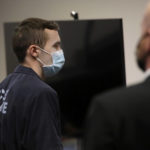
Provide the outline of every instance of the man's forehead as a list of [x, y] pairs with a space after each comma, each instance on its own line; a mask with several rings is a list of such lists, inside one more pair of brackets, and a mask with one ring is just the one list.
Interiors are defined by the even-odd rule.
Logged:
[[52, 38], [56, 38], [60, 39], [58, 31], [49, 29], [44, 29], [44, 31], [47, 35], [48, 37], [52, 39]]

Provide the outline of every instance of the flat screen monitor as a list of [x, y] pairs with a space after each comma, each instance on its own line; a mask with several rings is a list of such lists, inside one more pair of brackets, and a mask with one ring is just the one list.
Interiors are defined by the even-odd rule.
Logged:
[[64, 66], [62, 70], [55, 76], [47, 80], [47, 83], [53, 87], [58, 93], [60, 101], [61, 114], [62, 118], [63, 134], [67, 136], [71, 136], [80, 137], [83, 135], [83, 131], [87, 112], [92, 99], [96, 95], [117, 87], [125, 85], [125, 70], [124, 55], [123, 38], [123, 34], [122, 19], [105, 19], [103, 20], [89, 20], [67, 21], [58, 21], [60, 28], [60, 34], [62, 42], [62, 49], [63, 49], [66, 61]]

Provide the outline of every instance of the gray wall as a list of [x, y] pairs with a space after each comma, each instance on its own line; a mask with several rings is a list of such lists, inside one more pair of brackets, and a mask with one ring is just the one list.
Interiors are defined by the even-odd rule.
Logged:
[[6, 77], [6, 72], [5, 45], [3, 25], [7, 22], [15, 22], [20, 21], [28, 17], [40, 17], [45, 19], [54, 20], [65, 20], [72, 19], [70, 16], [70, 11], [75, 10], [79, 12], [80, 19], [91, 19], [112, 18], [123, 18], [124, 36], [125, 60], [126, 69], [127, 85], [135, 83], [143, 79], [143, 74], [138, 68], [135, 61], [135, 56], [134, 56], [136, 44], [139, 38], [141, 32], [140, 27], [141, 22], [144, 10], [148, 0], [73, 0], [23, 0], [0, 0], [0, 82]]

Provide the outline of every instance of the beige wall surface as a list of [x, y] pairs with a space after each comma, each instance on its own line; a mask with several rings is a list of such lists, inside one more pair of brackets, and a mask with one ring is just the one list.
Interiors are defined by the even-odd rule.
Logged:
[[136, 64], [135, 57], [135, 52], [136, 44], [140, 36], [141, 31], [140, 26], [143, 14], [145, 7], [149, 0], [23, 0], [0, 0], [0, 81], [2, 81], [6, 76], [5, 42], [4, 37], [4, 29], [3, 27], [4, 23], [9, 22], [21, 21], [22, 20], [29, 17], [38, 17], [51, 20], [73, 20], [70, 16], [70, 11], [73, 10], [79, 12], [79, 19], [93, 19], [114, 18], [123, 18], [124, 38], [125, 57], [126, 73], [127, 85], [129, 85], [138, 82], [143, 79], [143, 74], [138, 68]]

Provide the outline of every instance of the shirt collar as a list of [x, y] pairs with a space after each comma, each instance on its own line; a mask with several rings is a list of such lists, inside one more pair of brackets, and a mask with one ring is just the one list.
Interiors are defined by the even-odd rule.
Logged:
[[146, 70], [144, 74], [144, 77], [145, 79], [149, 77], [150, 75], [150, 68]]
[[31, 68], [20, 65], [19, 65], [15, 68], [14, 73], [20, 73], [32, 75], [37, 77], [40, 78]]

